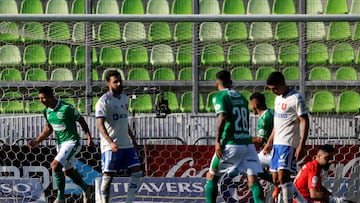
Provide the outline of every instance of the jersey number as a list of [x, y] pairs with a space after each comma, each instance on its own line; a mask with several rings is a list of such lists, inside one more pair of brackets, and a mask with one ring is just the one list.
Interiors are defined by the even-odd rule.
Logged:
[[248, 122], [248, 112], [247, 108], [241, 107], [234, 107], [232, 110], [233, 115], [236, 117], [235, 124], [235, 132], [248, 131], [249, 127]]

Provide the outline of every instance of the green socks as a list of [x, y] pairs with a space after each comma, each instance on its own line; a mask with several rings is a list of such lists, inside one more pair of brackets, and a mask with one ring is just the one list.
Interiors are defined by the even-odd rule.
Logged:
[[213, 180], [207, 180], [206, 183], [205, 191], [206, 199], [206, 203], [216, 203], [216, 199], [218, 194], [218, 188], [217, 183]]
[[71, 176], [69, 176], [75, 184], [79, 185], [82, 189], [84, 191], [86, 191], [88, 186], [83, 180], [81, 175], [80, 174], [77, 170], [72, 170], [72, 173], [68, 174]]
[[263, 200], [263, 191], [261, 187], [258, 182], [253, 183], [250, 187], [251, 192], [252, 190], [252, 194], [254, 201], [254, 203], [261, 203], [265, 202]]
[[65, 187], [65, 176], [63, 172], [55, 172], [54, 176], [56, 185], [57, 187], [58, 192], [57, 193], [57, 199], [65, 199], [64, 195]]

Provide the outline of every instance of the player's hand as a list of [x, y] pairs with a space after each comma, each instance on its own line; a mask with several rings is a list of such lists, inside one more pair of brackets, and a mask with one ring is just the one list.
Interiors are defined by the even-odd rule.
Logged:
[[217, 157], [221, 159], [223, 156], [223, 150], [220, 143], [215, 143], [215, 152]]
[[110, 149], [111, 147], [112, 152], [117, 152], [118, 150], [118, 146], [115, 142], [111, 142], [110, 145]]
[[268, 143], [267, 143], [262, 150], [265, 155], [270, 154], [270, 153], [272, 149], [272, 145]]
[[298, 146], [300, 147], [297, 147], [295, 154], [296, 161], [299, 161], [304, 157], [305, 153], [305, 152], [302, 146]]
[[35, 140], [31, 140], [28, 145], [29, 145], [30, 148], [36, 148], [34, 147], [38, 146], [38, 142]]

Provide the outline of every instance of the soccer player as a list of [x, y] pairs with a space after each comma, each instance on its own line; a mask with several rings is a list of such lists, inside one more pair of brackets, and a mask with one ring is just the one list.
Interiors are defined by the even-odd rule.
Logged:
[[273, 93], [277, 95], [275, 99], [275, 106], [274, 127], [269, 139], [263, 150], [265, 154], [266, 154], [273, 150], [273, 155], [270, 164], [270, 170], [272, 173], [274, 183], [279, 182], [282, 189], [284, 203], [291, 203], [294, 197], [298, 203], [307, 202], [299, 193], [291, 181], [291, 173], [296, 171], [296, 162], [302, 159], [304, 155], [304, 148], [308, 135], [309, 124], [308, 111], [305, 103], [301, 95], [295, 90], [286, 85], [284, 77], [282, 73], [277, 71], [270, 74], [267, 79], [267, 86]]
[[263, 172], [256, 150], [249, 133], [249, 112], [247, 99], [241, 94], [231, 88], [232, 84], [230, 72], [223, 70], [216, 73], [216, 86], [219, 92], [214, 95], [213, 100], [214, 107], [217, 117], [216, 128], [215, 152], [211, 161], [210, 168], [206, 176], [207, 180], [205, 190], [207, 203], [215, 203], [218, 192], [218, 181], [221, 176], [226, 173], [230, 174], [247, 173], [248, 179], [248, 184], [252, 194], [255, 203], [261, 203], [264, 201], [263, 192], [261, 187], [257, 180], [257, 174]]
[[102, 203], [108, 203], [109, 201], [110, 186], [114, 175], [120, 170], [126, 170], [130, 175], [130, 182], [126, 199], [126, 203], [133, 202], [134, 199], [140, 184], [143, 172], [140, 166], [140, 161], [135, 148], [137, 146], [135, 138], [129, 126], [128, 119], [128, 99], [127, 95], [123, 93], [123, 82], [119, 72], [117, 71], [109, 71], [106, 77], [106, 83], [109, 89], [99, 100], [96, 104], [96, 113], [95, 113], [97, 125], [101, 135], [100, 137], [102, 164], [102, 171], [103, 173], [101, 187], [101, 195]]
[[30, 141], [29, 145], [31, 148], [36, 147], [39, 143], [45, 139], [54, 131], [57, 139], [57, 144], [56, 148], [58, 152], [51, 164], [52, 171], [54, 175], [55, 181], [57, 188], [57, 197], [54, 203], [61, 203], [65, 202], [64, 192], [65, 190], [65, 176], [70, 177], [74, 183], [80, 186], [84, 192], [83, 193], [83, 202], [86, 203], [90, 202], [90, 198], [92, 191], [92, 186], [88, 185], [83, 181], [82, 177], [76, 169], [74, 169], [75, 159], [75, 155], [81, 150], [80, 137], [77, 131], [76, 122], [77, 121], [84, 131], [87, 137], [88, 145], [92, 145], [92, 138], [87, 123], [75, 107], [69, 104], [55, 98], [51, 87], [45, 86], [40, 89], [39, 94], [40, 102], [46, 107], [44, 110], [44, 115], [47, 122], [43, 131], [35, 139]]

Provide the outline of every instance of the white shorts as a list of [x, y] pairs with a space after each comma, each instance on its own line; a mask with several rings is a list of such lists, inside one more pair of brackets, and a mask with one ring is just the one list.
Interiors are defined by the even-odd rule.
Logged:
[[80, 152], [81, 148], [80, 142], [72, 140], [71, 141], [67, 141], [57, 145], [57, 151], [58, 153], [54, 159], [55, 160], [59, 162], [63, 167], [63, 170], [67, 170], [73, 168], [75, 165], [75, 155]]
[[271, 149], [270, 154], [264, 154], [263, 150], [262, 150], [258, 153], [258, 157], [263, 168], [271, 167], [270, 166], [270, 162], [272, 157], [272, 153], [273, 154]]

